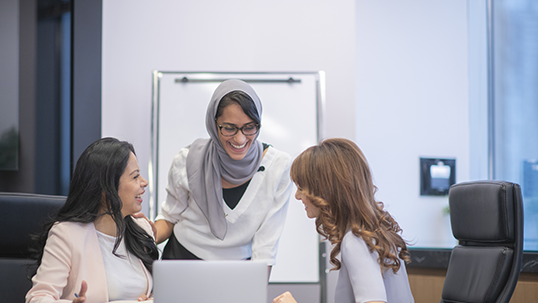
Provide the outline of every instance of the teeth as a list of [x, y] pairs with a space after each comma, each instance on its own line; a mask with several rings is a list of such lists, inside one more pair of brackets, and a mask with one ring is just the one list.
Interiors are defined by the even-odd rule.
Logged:
[[137, 195], [136, 198], [138, 199], [142, 198], [142, 195]]
[[234, 148], [239, 149], [240, 149], [246, 146], [247, 142], [246, 142], [240, 146], [237, 146], [231, 143], [230, 143]]

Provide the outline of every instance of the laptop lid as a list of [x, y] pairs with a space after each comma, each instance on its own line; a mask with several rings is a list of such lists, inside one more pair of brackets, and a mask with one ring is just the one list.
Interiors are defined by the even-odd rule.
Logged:
[[153, 263], [153, 275], [154, 283], [153, 294], [155, 303], [176, 303], [189, 302], [210, 303], [214, 302], [223, 303], [267, 303], [268, 266], [265, 262], [257, 261], [222, 261], [178, 260], [158, 260]]

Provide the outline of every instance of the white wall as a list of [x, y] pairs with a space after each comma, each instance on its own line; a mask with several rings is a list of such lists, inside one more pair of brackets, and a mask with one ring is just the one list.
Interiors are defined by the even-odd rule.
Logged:
[[[199, 71], [326, 71], [327, 78], [326, 137], [345, 137], [355, 140], [369, 159], [379, 191], [378, 195], [401, 225], [406, 238], [423, 247], [448, 247], [455, 244], [450, 231], [449, 219], [441, 211], [448, 203], [446, 197], [420, 197], [419, 192], [419, 157], [453, 157], [457, 159], [457, 182], [470, 180], [470, 147], [483, 148], [474, 142], [471, 146], [470, 126], [483, 131], [482, 122], [470, 116], [484, 109], [470, 104], [470, 98], [483, 99], [482, 89], [469, 89], [468, 0], [349, 0], [327, 1], [316, 0], [274, 1], [166, 1], [116, 0], [103, 2], [103, 135], [117, 136], [135, 143], [143, 171], [149, 157], [151, 70]], [[329, 302], [333, 301], [335, 272], [329, 275]], [[483, 54], [480, 49], [473, 54], [475, 59]], [[474, 167], [484, 164], [473, 162]]]
[[[102, 127], [102, 136], [113, 136], [132, 142], [135, 146], [143, 175], [147, 176], [147, 167], [150, 155], [151, 76], [152, 70], [182, 71], [274, 71], [279, 72], [326, 71], [325, 131], [326, 137], [343, 137], [351, 139], [355, 138], [355, 18], [355, 0], [326, 1], [322, 0], [304, 0], [246, 1], [238, 0], [216, 1], [206, 0], [190, 1], [155, 0], [150, 2], [138, 0], [103, 1]], [[315, 287], [306, 286], [297, 289], [296, 298], [308, 302], [314, 302], [319, 293]], [[277, 286], [269, 289], [269, 297], [279, 294], [284, 290]], [[148, 214], [146, 202], [143, 211]], [[301, 113], [297, 113], [297, 119], [301, 119]]]
[[151, 2], [139, 0], [115, 0], [103, 2], [102, 136], [113, 136], [132, 142], [135, 146], [143, 174], [147, 176], [147, 167], [150, 151], [151, 71], [156, 70], [181, 71], [314, 71], [325, 70], [327, 79], [326, 136], [354, 138], [354, 113], [355, 109], [354, 68], [355, 55], [354, 32], [354, 0], [327, 1], [319, 0], [283, 1], [244, 1], [240, 0], [214, 1], [209, 0], [191, 1], [156, 0]]
[[467, 0], [438, 1], [424, 0], [380, 0], [376, 1], [360, 0], [356, 3], [356, 65], [357, 75], [355, 88], [357, 97], [356, 114], [356, 140], [368, 158], [379, 190], [377, 196], [385, 204], [404, 230], [404, 237], [419, 247], [450, 247], [456, 243], [451, 234], [448, 216], [444, 216], [442, 210], [448, 203], [447, 197], [420, 196], [419, 157], [456, 158], [456, 182], [469, 180], [469, 108], [468, 85]]

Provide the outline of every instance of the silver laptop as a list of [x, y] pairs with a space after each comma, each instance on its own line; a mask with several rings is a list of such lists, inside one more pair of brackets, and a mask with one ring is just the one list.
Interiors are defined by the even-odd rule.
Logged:
[[268, 266], [265, 262], [253, 261], [201, 261], [179, 260], [158, 260], [153, 263], [153, 275], [154, 283], [153, 294], [155, 303], [251, 303], [267, 303]]

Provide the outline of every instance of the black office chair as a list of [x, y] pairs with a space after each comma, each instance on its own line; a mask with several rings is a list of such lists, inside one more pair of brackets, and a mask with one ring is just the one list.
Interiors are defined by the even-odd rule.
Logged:
[[477, 181], [455, 184], [450, 188], [449, 195], [450, 218], [454, 237], [459, 241], [458, 245], [452, 250], [442, 293], [441, 303], [483, 302], [508, 303], [516, 286], [522, 266], [523, 248], [523, 206], [520, 186], [514, 183], [499, 181]]
[[35, 260], [31, 259], [31, 253], [30, 249], [32, 242], [30, 235], [35, 234], [42, 230], [43, 225], [46, 219], [59, 209], [65, 202], [66, 197], [62, 196], [54, 196], [33, 194], [13, 193], [0, 193], [0, 209], [2, 212], [2, 218], [0, 221], [0, 302], [24, 302], [27, 291], [31, 288], [32, 284], [27, 276], [28, 270], [28, 265], [35, 263]]

